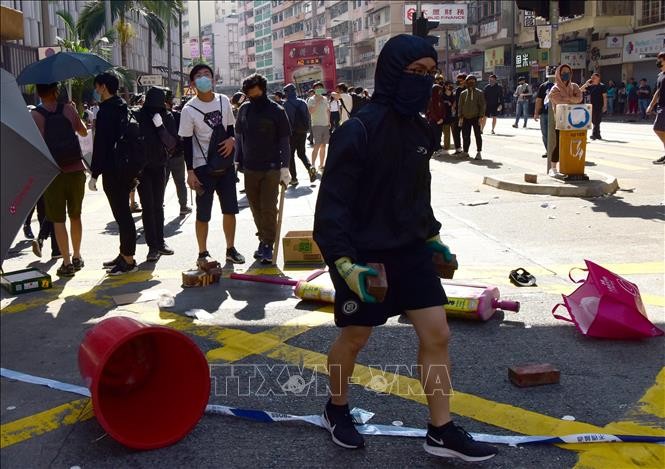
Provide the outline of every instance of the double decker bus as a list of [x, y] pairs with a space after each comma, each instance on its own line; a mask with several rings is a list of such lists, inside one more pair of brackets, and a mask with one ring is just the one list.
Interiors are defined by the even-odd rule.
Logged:
[[336, 65], [334, 48], [332, 38], [315, 38], [288, 42], [284, 44], [284, 84], [292, 83], [296, 86], [298, 95], [303, 96], [311, 89], [314, 83], [318, 81], [322, 82], [327, 91], [333, 91], [336, 85]]

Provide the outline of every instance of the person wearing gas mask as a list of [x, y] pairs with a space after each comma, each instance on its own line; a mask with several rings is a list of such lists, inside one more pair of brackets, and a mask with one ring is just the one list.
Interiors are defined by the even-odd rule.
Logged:
[[246, 194], [257, 229], [259, 244], [258, 248], [254, 254], [254, 258], [265, 264], [273, 263], [274, 244], [279, 241], [276, 237], [277, 207], [279, 188], [280, 183], [287, 187], [291, 179], [289, 168], [291, 154], [289, 141], [291, 130], [286, 112], [282, 106], [269, 99], [266, 93], [267, 81], [262, 75], [252, 74], [243, 81], [243, 92], [250, 99], [239, 108], [236, 130], [238, 138], [236, 160], [240, 170], [244, 173]]
[[233, 158], [235, 142], [234, 119], [231, 103], [226, 95], [214, 93], [213, 71], [207, 64], [196, 64], [190, 72], [191, 87], [195, 87], [197, 95], [186, 103], [181, 112], [179, 134], [183, 139], [183, 146], [188, 173], [187, 182], [190, 188], [196, 192], [196, 234], [199, 251], [197, 262], [198, 267], [211, 261], [207, 245], [208, 229], [215, 192], [220, 200], [223, 217], [223, 229], [226, 240], [226, 261], [236, 264], [244, 264], [245, 258], [235, 249], [236, 214], [239, 213], [236, 188], [236, 176], [233, 165]]
[[[582, 102], [583, 98], [583, 94], [578, 85], [572, 82], [572, 68], [567, 64], [561, 64], [557, 69], [555, 75], [555, 83], [545, 99], [545, 105], [552, 104], [549, 108], [549, 124], [550, 130], [554, 127], [555, 121], [556, 106], [560, 104], [578, 104]], [[557, 165], [559, 161], [559, 130], [555, 130], [554, 134], [555, 140], [550, 161], [550, 168], [548, 175], [553, 177], [558, 176]], [[548, 137], [548, 141], [552, 138], [552, 132]]]
[[[454, 457], [469, 461], [480, 461], [494, 457], [497, 448], [476, 441], [451, 420], [449, 405], [450, 388], [448, 350], [449, 330], [443, 305], [448, 301], [432, 261], [433, 253], [439, 253], [450, 260], [451, 252], [438, 235], [442, 225], [435, 218], [431, 204], [431, 178], [429, 165], [434, 143], [427, 121], [421, 114], [428, 105], [436, 72], [437, 53], [424, 38], [403, 34], [391, 38], [384, 46], [377, 61], [374, 91], [371, 101], [332, 135], [326, 171], [323, 175], [315, 211], [314, 238], [328, 266], [335, 289], [334, 318], [340, 332], [328, 355], [331, 395], [325, 407], [323, 421], [335, 444], [350, 449], [364, 447], [364, 440], [353, 424], [348, 405], [348, 390], [357, 355], [367, 342], [374, 326], [385, 324], [389, 317], [405, 313], [413, 324], [419, 340], [419, 365], [421, 382], [428, 401], [430, 420], [424, 448], [428, 453], [443, 457]], [[378, 273], [366, 263], [382, 263], [385, 268], [388, 286], [386, 297], [380, 304], [367, 290], [365, 280]]]

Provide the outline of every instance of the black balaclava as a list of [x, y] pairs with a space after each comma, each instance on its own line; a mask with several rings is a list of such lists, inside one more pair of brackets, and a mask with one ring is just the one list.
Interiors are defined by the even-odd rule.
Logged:
[[143, 107], [149, 114], [153, 115], [157, 113], [160, 113], [166, 110], [165, 101], [166, 101], [166, 97], [165, 93], [161, 88], [151, 87], [146, 94], [144, 102]]
[[402, 34], [392, 38], [386, 42], [378, 58], [375, 76], [375, 90], [371, 100], [380, 103], [389, 105], [402, 115], [416, 115], [425, 109], [430, 98], [433, 81], [433, 77], [405, 73], [404, 70], [408, 65], [416, 60], [426, 57], [431, 57], [436, 63], [437, 54], [434, 48], [424, 39], [413, 35]]

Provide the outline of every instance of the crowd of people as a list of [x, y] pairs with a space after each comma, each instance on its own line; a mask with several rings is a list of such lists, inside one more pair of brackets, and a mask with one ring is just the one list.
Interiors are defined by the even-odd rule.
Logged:
[[[60, 103], [57, 83], [36, 86], [42, 103], [31, 107], [33, 118], [62, 171], [42, 196], [24, 224], [24, 235], [33, 240], [33, 252], [41, 257], [45, 241], [50, 237], [52, 257], [64, 259], [57, 275], [72, 276], [85, 265], [80, 253], [82, 230], [80, 215], [85, 189], [85, 170], [91, 173], [88, 189], [97, 191], [97, 178], [103, 174], [103, 187], [120, 235], [119, 255], [103, 264], [111, 276], [136, 271], [136, 228], [132, 213], [141, 213], [149, 263], [174, 252], [164, 241], [164, 192], [170, 178], [174, 181], [181, 217], [193, 212], [188, 203], [187, 186], [196, 192], [196, 232], [199, 266], [210, 260], [207, 238], [215, 192], [220, 200], [226, 244], [226, 261], [243, 264], [246, 258], [235, 249], [236, 215], [238, 211], [236, 187], [243, 172], [245, 192], [256, 224], [259, 244], [253, 258], [266, 263], [272, 263], [279, 184], [294, 187], [299, 184], [297, 159], [303, 165], [311, 184], [322, 176], [331, 135], [371, 102], [368, 90], [339, 83], [334, 90], [326, 90], [323, 82], [316, 82], [306, 91], [288, 83], [281, 91], [268, 93], [266, 79], [257, 73], [247, 78], [231, 99], [214, 92], [215, 81], [211, 67], [201, 63], [192, 69], [189, 80], [197, 96], [175, 100], [171, 90], [154, 86], [144, 94], [132, 96], [128, 103], [118, 96], [119, 80], [113, 73], [103, 73], [94, 78], [94, 103], [84, 105], [80, 116], [72, 103]], [[454, 83], [445, 79], [438, 71], [432, 73], [433, 84], [424, 115], [434, 136], [434, 152], [453, 150], [455, 156], [469, 158], [473, 130], [476, 160], [482, 160], [483, 132], [489, 119], [494, 135], [498, 116], [506, 112], [506, 95], [511, 93], [515, 111], [514, 127], [526, 126], [530, 115], [540, 124], [546, 157], [550, 157], [552, 177], [558, 175], [558, 132], [553, 127], [554, 108], [560, 103], [575, 104], [587, 101], [593, 105], [591, 140], [602, 139], [600, 127], [604, 115], [640, 113], [644, 117], [658, 108], [655, 131], [664, 143], [662, 71], [654, 94], [644, 78], [637, 83], [631, 78], [627, 84], [603, 83], [599, 72], [580, 85], [572, 83], [572, 68], [564, 63], [555, 70], [548, 68], [545, 82], [536, 87], [521, 76], [513, 93], [503, 88], [492, 74], [481, 90], [474, 75], [458, 74]], [[76, 134], [86, 136], [89, 130], [94, 134], [92, 162], [88, 169], [81, 159]], [[30, 225], [35, 208], [40, 228], [35, 238]], [[308, 139], [312, 147], [311, 162], [305, 145]], [[665, 164], [663, 156], [653, 164]], [[557, 141], [548, 149], [550, 139]], [[657, 62], [662, 66], [662, 52]], [[69, 216], [69, 230], [64, 222]]]

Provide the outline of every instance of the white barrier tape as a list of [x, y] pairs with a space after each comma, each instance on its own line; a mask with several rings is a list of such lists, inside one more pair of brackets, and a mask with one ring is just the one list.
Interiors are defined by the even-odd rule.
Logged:
[[[534, 436], [496, 435], [476, 433], [470, 435], [477, 441], [495, 444], [505, 444], [511, 446], [535, 444], [554, 444], [605, 443], [620, 442], [653, 443], [665, 445], [665, 436], [625, 435], [617, 435], [594, 433], [573, 434], [561, 436]], [[271, 423], [278, 422], [298, 421], [325, 428], [320, 415], [306, 415], [302, 416], [250, 409], [243, 409], [213, 404], [209, 404], [206, 408], [206, 413], [216, 415], [222, 415], [239, 417], [259, 422]], [[370, 435], [409, 437], [425, 438], [426, 430], [417, 428], [388, 425], [379, 425], [367, 424], [374, 414], [362, 409], [354, 408], [351, 413], [357, 423], [363, 423], [355, 427], [361, 434]], [[5, 378], [48, 387], [54, 389], [90, 397], [90, 393], [87, 388], [58, 381], [34, 376], [0, 367], [0, 376]]]

